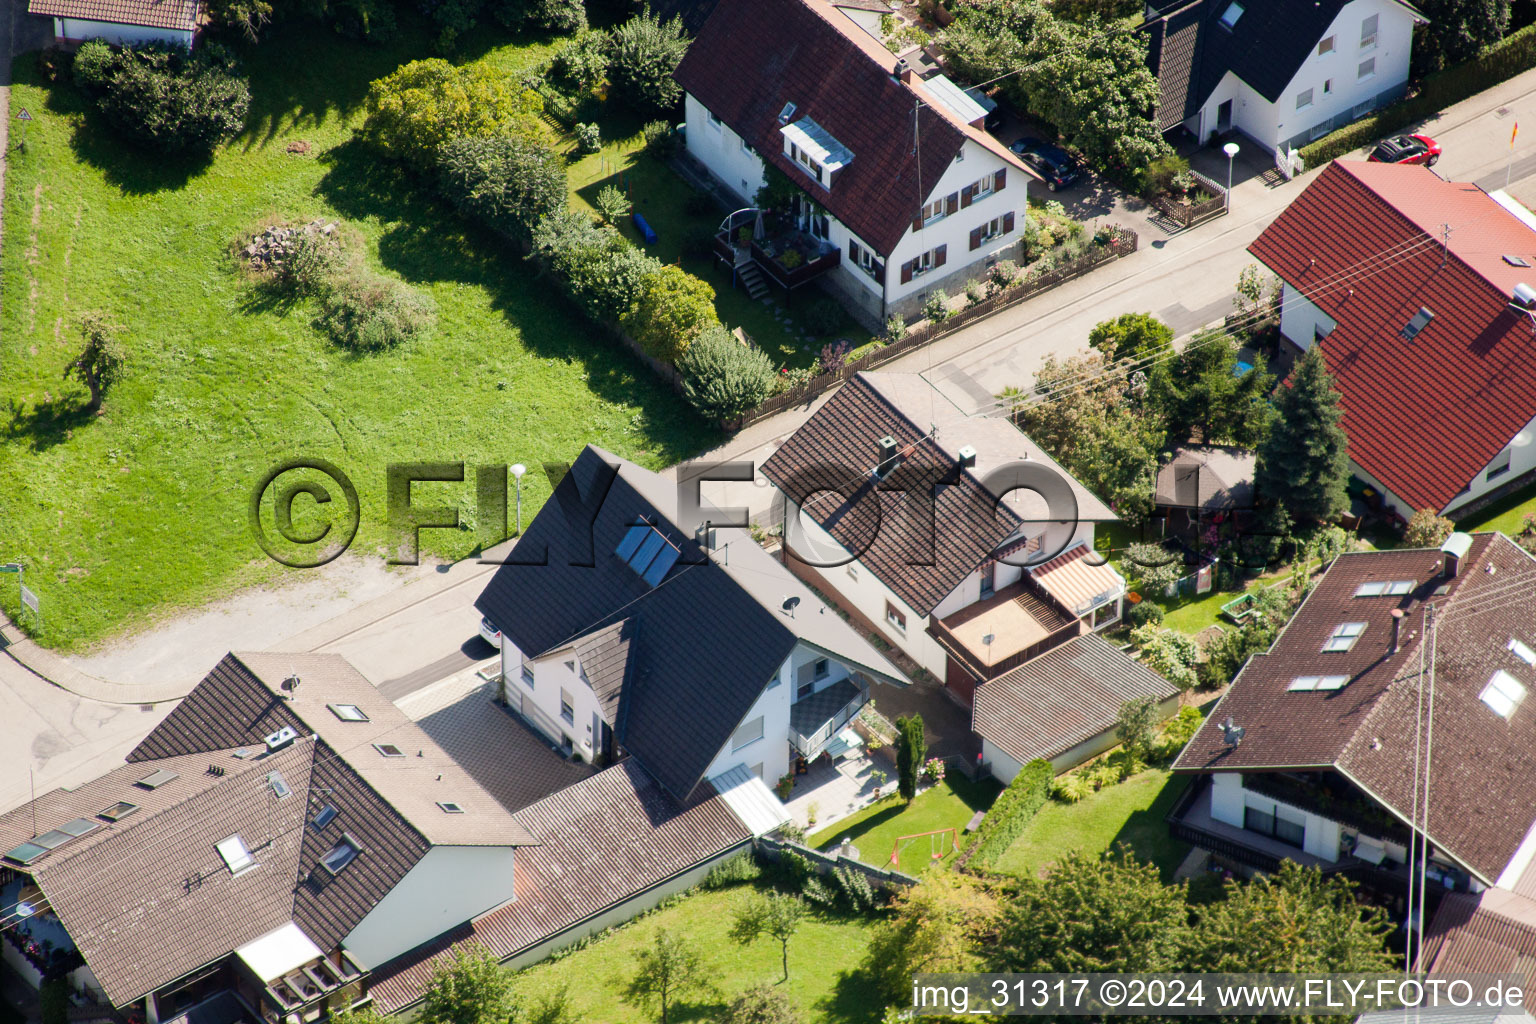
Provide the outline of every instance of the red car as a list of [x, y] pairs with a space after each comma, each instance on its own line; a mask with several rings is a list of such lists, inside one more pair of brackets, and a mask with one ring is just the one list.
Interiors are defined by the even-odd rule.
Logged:
[[1426, 135], [1415, 134], [1394, 136], [1379, 142], [1367, 159], [1373, 162], [1420, 164], [1427, 167], [1435, 164], [1441, 154], [1441, 147], [1434, 139]]

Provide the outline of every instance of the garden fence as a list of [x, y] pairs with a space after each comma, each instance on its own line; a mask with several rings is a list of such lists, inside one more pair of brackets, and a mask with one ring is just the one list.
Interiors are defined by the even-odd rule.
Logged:
[[930, 321], [907, 332], [901, 339], [875, 349], [860, 358], [846, 362], [840, 370], [818, 376], [799, 386], [773, 396], [738, 420], [721, 424], [728, 431], [738, 430], [789, 408], [805, 404], [861, 371], [872, 370], [901, 356], [922, 348], [962, 328], [1065, 282], [1081, 276], [1103, 264], [1133, 253], [1138, 248], [1138, 235], [1133, 231], [1119, 227], [1106, 228], [1112, 237], [1106, 245], [1096, 246], [1079, 258], [1048, 272], [1035, 275], [978, 303], [955, 313], [938, 323]]
[[1186, 228], [1223, 214], [1228, 210], [1226, 188], [1203, 174], [1191, 171], [1191, 175], [1201, 189], [1211, 194], [1212, 198], [1201, 203], [1183, 207], [1162, 196], [1154, 196], [1150, 202], [1162, 215], [1178, 224], [1180, 228]]
[[756, 840], [758, 852], [769, 860], [777, 861], [782, 853], [787, 850], [794, 852], [805, 858], [819, 875], [830, 875], [837, 867], [845, 867], [862, 873], [875, 885], [882, 887], [909, 887], [918, 884], [918, 879], [902, 872], [871, 866], [860, 861], [826, 853], [809, 847], [803, 844], [765, 837]]

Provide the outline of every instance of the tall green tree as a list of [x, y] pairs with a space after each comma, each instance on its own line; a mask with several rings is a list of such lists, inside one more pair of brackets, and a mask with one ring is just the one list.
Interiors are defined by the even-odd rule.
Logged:
[[1115, 853], [1078, 850], [1057, 862], [1044, 878], [1028, 877], [1021, 881], [1016, 896], [1003, 907], [999, 939], [989, 950], [993, 970], [1009, 972], [1153, 972], [1179, 969], [1189, 938], [1188, 913], [1184, 885], [1164, 885], [1156, 865], [1138, 860], [1123, 846]]
[[1282, 503], [1300, 525], [1332, 521], [1348, 508], [1347, 482], [1349, 474], [1346, 437], [1341, 422], [1343, 412], [1339, 394], [1325, 364], [1320, 344], [1313, 344], [1298, 363], [1275, 399], [1275, 418], [1267, 436], [1258, 446], [1255, 485], [1261, 499], [1274, 503]]
[[1089, 347], [1103, 354], [1109, 362], [1128, 359], [1140, 362], [1171, 352], [1174, 335], [1170, 327], [1149, 313], [1125, 313], [1113, 319], [1101, 322], [1089, 334]]
[[669, 1014], [680, 996], [699, 987], [704, 979], [702, 963], [697, 953], [685, 939], [661, 928], [656, 934], [653, 944], [640, 950], [635, 957], [635, 971], [626, 990], [626, 1000], [644, 1009], [658, 1008], [660, 1024], [669, 1024]]
[[730, 932], [732, 939], [743, 945], [750, 944], [764, 934], [780, 942], [783, 980], [789, 980], [787, 953], [789, 942], [809, 912], [805, 902], [799, 895], [773, 892], [751, 898], [737, 913]]
[[438, 968], [423, 997], [420, 1024], [505, 1024], [517, 1018], [517, 1008], [511, 984], [512, 974], [504, 969], [484, 946], [472, 942], [459, 950], [451, 960]]
[[1187, 969], [1218, 972], [1324, 972], [1337, 973], [1389, 971], [1400, 966], [1397, 956], [1386, 947], [1392, 925], [1383, 910], [1357, 900], [1354, 884], [1338, 876], [1324, 877], [1318, 869], [1285, 860], [1277, 873], [1258, 876], [1246, 883], [1229, 882], [1225, 899], [1203, 906], [1195, 929]]
[[1266, 399], [1275, 379], [1266, 370], [1261, 357], [1250, 370], [1238, 375], [1238, 345], [1235, 339], [1221, 331], [1204, 331], [1196, 334], [1175, 358], [1159, 363], [1149, 375], [1148, 398], [1163, 414], [1171, 442], [1193, 439], [1208, 443], [1227, 443], [1251, 447], [1259, 443], [1269, 431], [1270, 409]]
[[934, 870], [923, 875], [920, 884], [900, 891], [895, 897], [890, 914], [876, 925], [861, 969], [887, 1005], [905, 1004], [910, 998], [913, 974], [922, 973], [976, 973], [987, 966], [982, 951], [992, 946], [1000, 903], [998, 893], [988, 884], [972, 876]]
[[681, 98], [681, 89], [672, 76], [690, 44], [683, 30], [681, 20], [675, 17], [664, 23], [652, 14], [643, 12], [614, 30], [611, 37], [608, 73], [617, 95], [643, 115], [659, 115], [671, 110]]
[[927, 750], [923, 722], [919, 714], [897, 718], [896, 724], [897, 730], [896, 748], [898, 775], [898, 790], [903, 799], [909, 803], [915, 798], [918, 777], [923, 765]]
[[1416, 77], [1474, 58], [1485, 47], [1499, 40], [1509, 28], [1511, 7], [1510, 0], [1424, 0], [1418, 6], [1429, 21], [1416, 29], [1412, 50], [1412, 64]]

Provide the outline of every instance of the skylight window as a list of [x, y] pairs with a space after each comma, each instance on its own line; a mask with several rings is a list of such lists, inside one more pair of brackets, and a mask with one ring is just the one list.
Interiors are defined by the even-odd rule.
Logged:
[[335, 846], [321, 858], [321, 865], [332, 875], [338, 874], [352, 862], [362, 850], [361, 845], [349, 835], [344, 834]]
[[1410, 580], [1399, 580], [1395, 581], [1374, 581], [1360, 584], [1355, 592], [1355, 597], [1398, 596], [1407, 594], [1413, 589], [1414, 581]]
[[315, 814], [311, 820], [312, 826], [317, 830], [322, 830], [332, 821], [337, 817], [338, 811], [335, 806], [327, 804], [321, 807]]
[[1536, 666], [1536, 651], [1518, 639], [1511, 638], [1507, 648], [1528, 665]]
[[1328, 675], [1326, 676], [1302, 676], [1294, 678], [1288, 686], [1288, 691], [1338, 690], [1347, 684], [1350, 677], [1346, 675]]
[[386, 757], [405, 757], [404, 751], [396, 745], [391, 743], [375, 743], [373, 745], [380, 754]]
[[354, 704], [329, 704], [329, 708], [338, 719], [349, 722], [366, 722], [370, 720], [367, 714]]
[[794, 115], [796, 111], [796, 105], [792, 102], [786, 102], [778, 115], [778, 122], [781, 126], [787, 124]]
[[1366, 623], [1360, 622], [1352, 622], [1338, 625], [1322, 648], [1324, 652], [1342, 652], [1350, 650], [1366, 628]]
[[123, 800], [98, 812], [99, 816], [111, 822], [116, 822], [139, 810], [140, 806]]
[[656, 587], [680, 558], [680, 550], [669, 543], [661, 533], [643, 520], [638, 520], [627, 529], [614, 553], [650, 585]]
[[279, 771], [271, 771], [267, 777], [267, 782], [273, 793], [279, 799], [285, 799], [293, 793]]
[[1403, 340], [1411, 340], [1427, 326], [1434, 318], [1435, 314], [1426, 307], [1421, 307], [1404, 327], [1400, 333]]
[[228, 867], [232, 874], [238, 874], [255, 866], [256, 863], [245, 842], [239, 834], [235, 834], [215, 844], [215, 848]]
[[72, 838], [79, 837], [99, 827], [98, 823], [88, 818], [78, 818], [60, 827], [60, 831], [64, 832]]
[[1226, 29], [1232, 29], [1245, 11], [1243, 4], [1234, 0], [1234, 2], [1230, 3], [1220, 17], [1220, 22]]
[[25, 842], [12, 849], [5, 854], [5, 858], [21, 865], [28, 865], [49, 851], [45, 848], [33, 842]]
[[1518, 681], [1502, 670], [1496, 670], [1480, 695], [1480, 699], [1491, 709], [1502, 717], [1509, 719], [1526, 694], [1526, 688]]
[[178, 773], [164, 768], [160, 768], [142, 779], [138, 780], [136, 784], [146, 789], [153, 790], [179, 777]]
[[444, 813], [457, 814], [461, 814], [466, 812], [460, 804], [453, 802], [438, 801], [437, 804]]

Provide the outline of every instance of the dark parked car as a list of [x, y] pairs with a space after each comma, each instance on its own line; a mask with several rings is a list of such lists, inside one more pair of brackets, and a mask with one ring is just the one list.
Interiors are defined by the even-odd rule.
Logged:
[[1043, 177], [1049, 190], [1053, 192], [1070, 185], [1077, 180], [1081, 172], [1073, 158], [1061, 148], [1033, 137], [1023, 137], [1011, 144], [1009, 149], [1019, 156], [1024, 163]]
[[1383, 140], [1375, 147], [1367, 159], [1372, 162], [1419, 164], [1426, 166], [1433, 166], [1441, 154], [1441, 147], [1434, 139], [1426, 135], [1415, 134], [1394, 136]]

